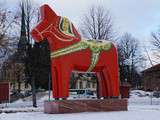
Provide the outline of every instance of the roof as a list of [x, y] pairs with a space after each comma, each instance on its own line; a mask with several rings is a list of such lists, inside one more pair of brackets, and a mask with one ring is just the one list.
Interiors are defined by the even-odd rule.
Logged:
[[158, 64], [153, 66], [149, 68], [148, 68], [143, 71], [142, 72], [142, 73], [146, 73], [156, 71], [160, 71], [160, 64]]

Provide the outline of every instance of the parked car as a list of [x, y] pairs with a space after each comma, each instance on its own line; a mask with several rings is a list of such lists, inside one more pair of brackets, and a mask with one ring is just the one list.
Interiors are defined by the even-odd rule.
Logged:
[[153, 97], [159, 98], [160, 96], [160, 91], [154, 91], [153, 93]]
[[96, 98], [96, 93], [95, 95], [94, 91], [87, 89], [70, 89], [70, 97], [77, 98]]

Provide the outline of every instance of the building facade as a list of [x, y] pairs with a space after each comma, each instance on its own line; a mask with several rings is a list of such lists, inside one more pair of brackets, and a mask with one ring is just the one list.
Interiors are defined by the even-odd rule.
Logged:
[[151, 91], [156, 90], [160, 90], [160, 64], [156, 64], [158, 65], [152, 66], [152, 67], [147, 69], [143, 71], [142, 72], [142, 85], [144, 90]]
[[9, 82], [10, 84], [10, 89], [11, 91], [15, 91], [15, 90], [19, 92], [22, 91], [26, 90], [30, 90], [31, 89], [30, 85], [27, 84], [26, 86], [25, 81], [24, 64], [22, 63], [15, 62], [15, 60], [11, 59], [9, 59], [4, 62], [0, 71], [0, 82]]

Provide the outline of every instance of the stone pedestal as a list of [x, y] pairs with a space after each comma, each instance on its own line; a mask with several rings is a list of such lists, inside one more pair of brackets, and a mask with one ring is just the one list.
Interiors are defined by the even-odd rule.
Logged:
[[44, 112], [49, 114], [53, 114], [70, 113], [87, 112], [92, 112], [109, 111], [127, 111], [128, 102], [127, 99], [106, 99], [100, 100], [102, 99], [98, 99], [94, 100], [61, 100], [49, 101], [45, 101], [44, 106]]

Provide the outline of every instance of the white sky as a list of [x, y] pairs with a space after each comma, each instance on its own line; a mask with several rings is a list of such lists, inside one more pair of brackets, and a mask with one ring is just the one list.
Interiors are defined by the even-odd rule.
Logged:
[[[141, 43], [141, 46], [145, 45], [150, 46], [149, 40], [151, 39], [150, 35], [152, 31], [156, 31], [160, 26], [160, 0], [32, 0], [36, 3], [40, 6], [40, 5], [44, 4], [48, 4], [55, 10], [57, 14], [68, 17], [77, 27], [81, 21], [80, 21], [82, 16], [87, 12], [90, 6], [95, 5], [101, 5], [105, 8], [110, 10], [112, 16], [115, 29], [116, 32], [120, 35], [125, 32], [129, 32], [130, 33], [135, 37], [139, 39]], [[4, 4], [12, 9], [13, 9], [18, 0], [0, 0], [0, 3]]]
[[46, 3], [47, 3], [52, 6], [52, 8], [56, 10], [57, 12], [63, 16], [68, 16], [72, 21], [78, 25], [80, 21], [80, 17], [87, 12], [88, 8], [92, 5], [102, 5], [106, 8], [109, 9], [113, 18], [114, 23], [116, 31], [120, 33], [126, 32], [130, 32], [131, 33], [136, 37], [140, 39], [146, 39], [150, 36], [150, 32], [157, 29], [160, 24], [160, 0], [38, 0], [41, 4]]
[[[129, 32], [139, 39], [146, 40], [144, 39], [149, 39], [150, 35], [151, 32], [157, 30], [159, 25], [160, 25], [160, 0], [34, 0], [39, 6], [43, 4], [49, 4], [56, 12], [62, 16], [66, 16], [71, 19], [71, 21], [77, 25], [79, 24], [81, 16], [86, 13], [89, 7], [93, 5], [101, 5], [106, 8], [110, 10], [111, 14], [112, 15], [115, 28], [115, 30], [119, 33]], [[14, 7], [14, 3], [15, 5], [17, 0], [0, 0], [0, 3], [4, 2], [7, 6], [15, 8]]]

